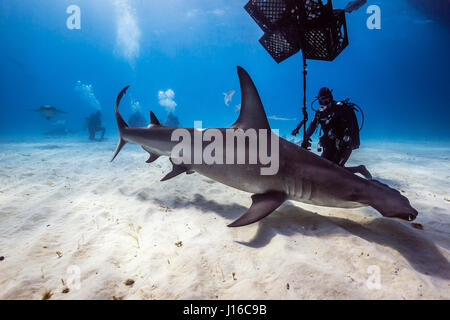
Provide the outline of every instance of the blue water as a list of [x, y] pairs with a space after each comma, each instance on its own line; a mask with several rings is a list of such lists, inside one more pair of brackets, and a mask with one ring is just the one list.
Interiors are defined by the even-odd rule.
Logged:
[[[281, 134], [289, 134], [299, 121], [302, 97], [301, 58], [300, 53], [277, 65], [257, 40], [264, 34], [243, 8], [248, 0], [133, 0], [111, 1], [64, 0], [20, 1], [0, 0], [0, 98], [0, 139], [11, 137], [44, 137], [43, 133], [63, 125], [75, 135], [88, 137], [87, 131], [83, 131], [84, 118], [97, 109], [101, 109], [107, 137], [113, 138], [118, 135], [112, 107], [117, 94], [126, 84], [131, 87], [120, 109], [127, 120], [134, 109], [141, 110], [147, 118], [151, 109], [163, 122], [171, 111], [185, 127], [192, 127], [195, 120], [202, 120], [204, 127], [226, 127], [237, 119], [236, 107], [240, 102], [239, 84], [236, 72], [236, 65], [244, 67], [252, 77], [259, 91], [272, 127], [280, 130]], [[450, 140], [450, 90], [448, 76], [450, 69], [449, 27], [425, 15], [402, 0], [368, 0], [369, 4], [379, 5], [381, 9], [381, 30], [368, 30], [366, 7], [347, 15], [350, 44], [334, 62], [309, 61], [308, 90], [308, 106], [320, 87], [325, 86], [332, 88], [337, 99], [349, 98], [364, 109], [367, 119], [361, 140], [404, 140], [441, 142]], [[69, 30], [66, 25], [67, 7], [74, 4], [81, 8], [81, 30]], [[52, 105], [68, 113], [49, 120], [32, 111], [42, 105]], [[223, 92], [236, 91], [229, 106], [225, 105]], [[343, 8], [348, 1], [334, 0], [334, 8]]]

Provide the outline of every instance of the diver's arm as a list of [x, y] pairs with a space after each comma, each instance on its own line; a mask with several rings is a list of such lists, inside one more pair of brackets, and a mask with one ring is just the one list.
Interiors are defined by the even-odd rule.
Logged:
[[306, 134], [303, 141], [301, 145], [301, 147], [307, 150], [311, 147], [311, 136], [313, 135], [317, 128], [318, 124], [318, 118], [317, 112], [313, 120], [309, 126], [306, 132]]
[[301, 127], [303, 126], [304, 122], [303, 120], [296, 128], [296, 129], [293, 130], [291, 134], [294, 136], [297, 136], [299, 132]]
[[310, 124], [306, 132], [306, 134], [304, 138], [306, 140], [311, 139], [309, 138], [313, 135], [317, 128], [318, 124], [318, 118], [317, 114], [316, 114], [313, 120]]

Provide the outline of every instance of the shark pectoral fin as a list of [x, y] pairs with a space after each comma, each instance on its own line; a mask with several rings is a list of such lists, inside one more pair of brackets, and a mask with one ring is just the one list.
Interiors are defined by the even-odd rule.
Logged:
[[189, 171], [186, 167], [179, 165], [175, 165], [174, 163], [172, 171], [166, 175], [166, 176], [161, 179], [161, 181], [166, 181], [175, 177], [179, 175], [188, 171]]
[[286, 194], [282, 192], [273, 191], [268, 193], [260, 194], [256, 194], [252, 196], [252, 204], [248, 211], [242, 215], [239, 219], [228, 225], [228, 227], [239, 227], [248, 225], [258, 221], [262, 219], [270, 214], [275, 210], [286, 200], [287, 196]]

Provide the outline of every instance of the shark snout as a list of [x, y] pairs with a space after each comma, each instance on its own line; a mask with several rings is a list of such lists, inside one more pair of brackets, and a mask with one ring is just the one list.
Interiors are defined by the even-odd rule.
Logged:
[[414, 221], [416, 218], [418, 214], [418, 211], [413, 208], [410, 208], [413, 210], [409, 213], [408, 220], [409, 221]]
[[383, 216], [391, 218], [396, 218], [407, 221], [414, 221], [416, 218], [418, 214], [418, 211], [411, 207], [409, 208], [404, 210], [403, 212], [399, 213], [398, 212], [392, 213], [384, 213]]
[[411, 206], [408, 199], [405, 197], [399, 195], [396, 197], [391, 199], [390, 201], [388, 200], [380, 206], [375, 207], [383, 216], [391, 218], [395, 218], [407, 221], [411, 221], [415, 220], [419, 212]]
[[374, 187], [371, 190], [372, 202], [371, 206], [381, 213], [385, 217], [401, 219], [402, 220], [411, 221], [415, 220], [418, 214], [418, 211], [412, 207], [408, 199], [404, 196], [398, 191], [387, 186], [373, 179], [370, 184]]

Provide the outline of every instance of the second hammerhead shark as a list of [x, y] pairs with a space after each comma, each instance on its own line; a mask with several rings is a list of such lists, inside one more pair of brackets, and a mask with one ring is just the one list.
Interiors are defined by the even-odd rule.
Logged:
[[65, 112], [54, 107], [49, 105], [43, 105], [45, 106], [41, 106], [39, 109], [33, 110], [31, 111], [37, 112], [44, 116], [47, 120], [49, 120], [53, 117], [58, 114], [67, 114], [67, 112]]
[[[235, 130], [267, 130], [270, 139], [275, 137], [279, 144], [279, 169], [274, 175], [261, 175], [262, 164], [217, 164], [176, 164], [172, 157], [173, 170], [161, 180], [164, 181], [175, 177], [180, 174], [196, 172], [221, 183], [253, 194], [251, 207], [239, 218], [228, 226], [233, 227], [240, 227], [256, 222], [270, 214], [287, 200], [291, 200], [319, 206], [349, 208], [371, 206], [384, 216], [411, 221], [415, 219], [418, 213], [410, 204], [409, 200], [398, 191], [375, 180], [366, 180], [331, 162], [288, 141], [278, 137], [270, 128], [258, 91], [247, 72], [239, 66], [238, 68], [241, 90], [241, 110], [238, 119], [231, 127]], [[146, 162], [150, 163], [162, 156], [171, 156], [176, 143], [171, 137], [176, 129], [162, 125], [151, 111], [151, 124], [146, 128], [133, 128], [128, 126], [119, 113], [118, 106], [128, 87], [121, 91], [116, 100], [115, 110], [119, 133], [119, 142], [112, 161], [128, 141], [142, 146], [151, 156]], [[198, 134], [203, 130], [194, 128], [185, 128], [190, 134]], [[213, 129], [223, 133], [231, 128]], [[239, 146], [234, 146], [236, 153]], [[226, 149], [222, 153], [225, 158]]]

